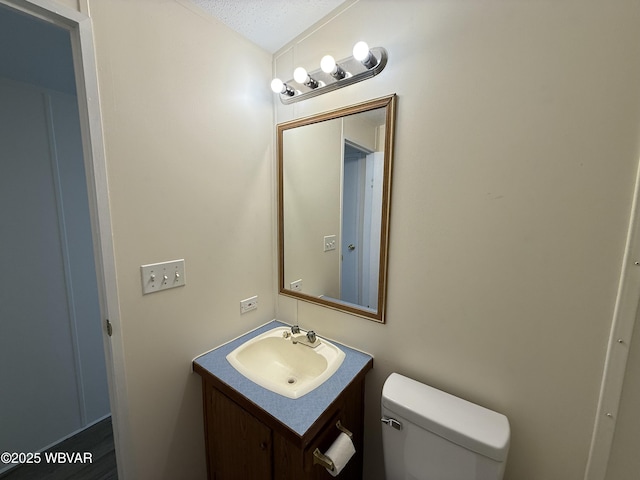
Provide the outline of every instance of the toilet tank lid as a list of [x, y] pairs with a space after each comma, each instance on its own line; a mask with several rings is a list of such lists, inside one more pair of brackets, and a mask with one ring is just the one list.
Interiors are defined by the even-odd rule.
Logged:
[[384, 383], [382, 394], [382, 406], [431, 432], [472, 451], [498, 461], [506, 461], [510, 439], [510, 426], [506, 416], [467, 401], [393, 372]]

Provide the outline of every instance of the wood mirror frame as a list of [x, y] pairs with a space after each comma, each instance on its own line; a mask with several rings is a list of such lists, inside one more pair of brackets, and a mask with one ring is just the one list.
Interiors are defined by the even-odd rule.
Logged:
[[[283, 123], [277, 125], [278, 193], [278, 243], [279, 289], [280, 294], [379, 322], [384, 324], [386, 299], [391, 184], [394, 144], [394, 136], [397, 96], [393, 94], [381, 98]], [[381, 190], [380, 218], [379, 231], [379, 251], [376, 259], [374, 253], [369, 255], [378, 263], [377, 294], [371, 293], [375, 308], [342, 300], [325, 292], [305, 293], [304, 289], [297, 291], [285, 287], [285, 260], [287, 245], [285, 245], [285, 164], [295, 160], [291, 158], [285, 159], [285, 133], [298, 128], [344, 118], [366, 112], [371, 112], [378, 109], [383, 109], [384, 126], [378, 130], [384, 134], [381, 186], [377, 187]], [[342, 208], [345, 137], [343, 123], [339, 126], [341, 130], [340, 179], [340, 203], [339, 210], [341, 231], [343, 213]], [[337, 249], [339, 269], [341, 269], [343, 250], [338, 242]], [[317, 241], [319, 250], [322, 238], [318, 237]], [[353, 245], [349, 244], [349, 250], [354, 250]], [[372, 282], [372, 293], [376, 285]], [[289, 278], [289, 283], [296, 283]], [[377, 243], [377, 234], [374, 239]]]

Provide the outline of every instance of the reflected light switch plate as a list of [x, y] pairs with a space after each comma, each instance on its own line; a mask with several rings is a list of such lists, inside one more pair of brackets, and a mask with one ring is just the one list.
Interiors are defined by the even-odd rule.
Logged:
[[331, 235], [329, 236], [325, 236], [324, 239], [324, 252], [330, 251], [336, 249], [336, 235]]

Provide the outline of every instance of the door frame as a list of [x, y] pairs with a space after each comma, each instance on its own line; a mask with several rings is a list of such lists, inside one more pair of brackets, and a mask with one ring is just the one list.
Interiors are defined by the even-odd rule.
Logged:
[[[116, 270], [109, 202], [107, 174], [95, 54], [91, 19], [88, 15], [88, 0], [80, 0], [80, 12], [51, 0], [0, 0], [1, 4], [66, 29], [70, 33], [78, 101], [84, 161], [86, 171], [89, 206], [102, 326], [107, 374], [118, 474], [120, 480], [135, 477], [131, 437], [128, 419], [128, 405], [126, 391], [123, 344], [120, 325], [120, 311], [116, 280]], [[106, 319], [112, 325], [112, 336], [107, 336]]]

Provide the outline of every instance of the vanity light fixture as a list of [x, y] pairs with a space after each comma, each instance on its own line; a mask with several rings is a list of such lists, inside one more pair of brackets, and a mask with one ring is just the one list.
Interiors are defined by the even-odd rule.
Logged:
[[319, 87], [319, 82], [307, 74], [307, 70], [302, 67], [297, 67], [295, 70], [293, 75], [296, 82], [302, 85], [304, 85], [312, 89]]
[[295, 90], [278, 78], [274, 78], [271, 83], [271, 88], [274, 93], [278, 93], [286, 96], [291, 97], [295, 95]]
[[[294, 72], [294, 78], [285, 83], [278, 79], [274, 79], [271, 84], [272, 91], [279, 94], [280, 101], [285, 105], [293, 103], [353, 84], [372, 77], [378, 74], [385, 68], [388, 57], [387, 51], [381, 47], [369, 48], [366, 42], [357, 42], [353, 49], [353, 56], [337, 61], [330, 55], [325, 55], [320, 62], [320, 69], [308, 73], [304, 67], [298, 67]], [[300, 89], [294, 89], [289, 85], [294, 81], [299, 85]]]

